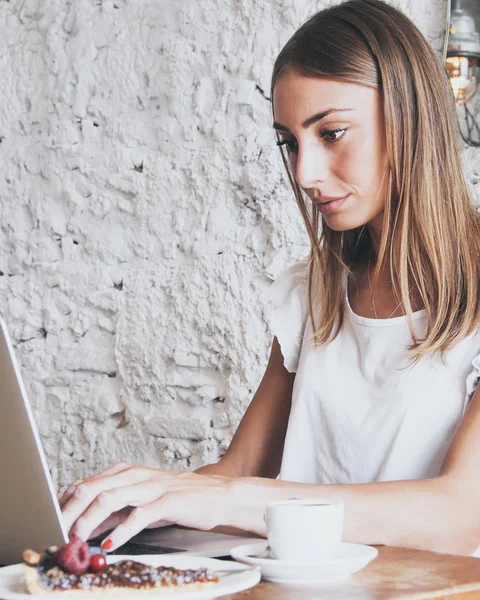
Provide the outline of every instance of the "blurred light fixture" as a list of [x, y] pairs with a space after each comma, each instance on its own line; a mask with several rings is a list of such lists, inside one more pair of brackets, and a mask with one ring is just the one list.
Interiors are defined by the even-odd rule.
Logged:
[[480, 58], [480, 35], [476, 30], [474, 18], [461, 7], [461, 0], [452, 0], [452, 6], [447, 51], [446, 66], [457, 105], [467, 104], [474, 96], [478, 86], [478, 65]]

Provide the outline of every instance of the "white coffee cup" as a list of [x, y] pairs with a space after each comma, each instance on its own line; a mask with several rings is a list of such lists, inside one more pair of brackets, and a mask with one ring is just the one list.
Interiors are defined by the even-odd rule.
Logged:
[[289, 499], [267, 503], [265, 519], [271, 556], [276, 559], [305, 564], [313, 564], [319, 561], [335, 557], [341, 544], [344, 518], [344, 503], [334, 503], [317, 499]]

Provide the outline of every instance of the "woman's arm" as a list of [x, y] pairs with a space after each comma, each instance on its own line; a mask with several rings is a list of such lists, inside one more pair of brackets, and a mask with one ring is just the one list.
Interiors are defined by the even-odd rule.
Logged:
[[[211, 476], [246, 477], [276, 477], [279, 471], [290, 410], [292, 393], [295, 376], [284, 367], [283, 356], [276, 336], [272, 344], [269, 360], [263, 378], [238, 428], [226, 453], [218, 463], [201, 467], [195, 473]], [[107, 510], [105, 498], [114, 494], [114, 489], [137, 485], [159, 471], [132, 466], [125, 463], [117, 463], [101, 473], [71, 484], [59, 499], [66, 528], [70, 529], [76, 521], [75, 532], [82, 537], [90, 536], [93, 532], [95, 536], [108, 529], [116, 527], [128, 517], [132, 510], [120, 501], [119, 507], [106, 516], [104, 522], [100, 523], [95, 518], [95, 527], [89, 525], [93, 522], [89, 517], [96, 507], [94, 505], [88, 513], [88, 498], [93, 505], [105, 504]], [[166, 520], [161, 518], [157, 523], [165, 524]], [[164, 472], [179, 476], [178, 472]], [[132, 498], [130, 507], [135, 504]]]
[[278, 340], [274, 338], [268, 363], [264, 376], [236, 432], [226, 453], [218, 463], [201, 467], [196, 473], [239, 477], [252, 476], [274, 478], [278, 475], [282, 456], [285, 436], [290, 412], [292, 393], [295, 376], [284, 367], [283, 358]]
[[250, 529], [264, 534], [263, 507], [267, 501], [289, 497], [312, 497], [345, 502], [345, 519], [344, 540], [349, 542], [393, 545], [449, 553], [470, 555], [480, 544], [480, 385], [476, 391], [451, 443], [439, 476], [431, 479], [344, 485], [318, 485], [281, 482], [263, 482], [252, 479], [238, 480], [232, 484], [235, 489], [232, 495], [250, 502], [250, 507], [245, 506], [245, 516], [255, 514], [254, 504], [258, 505], [255, 523], [250, 521]]
[[[396, 545], [456, 554], [471, 554], [480, 543], [480, 512], [478, 508], [480, 492], [480, 385], [451, 443], [440, 475], [433, 479], [342, 485], [301, 484], [258, 477], [172, 472], [124, 465], [108, 475], [96, 476], [79, 485], [63, 510], [68, 529], [74, 524], [73, 532], [85, 538], [111, 514], [128, 506], [138, 507], [110, 534], [111, 548], [116, 548], [138, 532], [160, 519], [189, 527], [209, 530], [220, 525], [230, 526], [265, 536], [264, 516], [266, 502], [292, 497], [304, 497], [346, 502], [344, 540], [349, 542]], [[242, 442], [234, 453], [233, 469], [243, 472], [265, 469], [265, 464], [259, 452], [247, 448], [249, 440], [241, 435]], [[262, 437], [259, 444], [252, 440], [253, 447], [268, 450], [268, 436]], [[268, 463], [268, 470], [272, 475], [278, 467], [278, 459]], [[246, 458], [234, 454], [245, 451]]]
[[[269, 361], [263, 378], [236, 431], [227, 452], [218, 463], [203, 466], [194, 472], [201, 474], [240, 477], [252, 476], [274, 478], [279, 474], [285, 436], [290, 412], [292, 393], [295, 375], [285, 368], [280, 346], [275, 336], [272, 345]], [[215, 532], [248, 536], [250, 532], [231, 526], [220, 525], [211, 530]]]

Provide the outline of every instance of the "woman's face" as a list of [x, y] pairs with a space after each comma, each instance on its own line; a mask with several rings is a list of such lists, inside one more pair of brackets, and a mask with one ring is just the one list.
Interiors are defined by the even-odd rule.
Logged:
[[276, 83], [273, 96], [275, 126], [282, 144], [287, 148], [292, 171], [298, 184], [318, 207], [329, 227], [338, 231], [349, 230], [367, 224], [381, 226], [385, 197], [383, 190], [387, 164], [382, 104], [378, 91], [370, 87], [334, 80], [303, 76], [290, 69]]

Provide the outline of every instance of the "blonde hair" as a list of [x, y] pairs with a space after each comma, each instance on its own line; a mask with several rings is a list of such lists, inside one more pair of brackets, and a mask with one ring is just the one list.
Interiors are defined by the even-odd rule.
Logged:
[[[458, 133], [454, 110], [453, 97], [445, 71], [421, 33], [407, 17], [381, 0], [351, 0], [316, 13], [294, 34], [281, 51], [275, 63], [271, 84], [272, 96], [276, 81], [290, 68], [303, 75], [346, 81], [379, 89], [383, 104], [388, 164], [384, 220], [375, 276], [389, 263], [394, 289], [399, 290], [412, 336], [411, 355], [414, 363], [427, 353], [444, 351], [474, 331], [479, 322], [479, 306], [480, 216], [472, 206], [463, 176], [459, 151], [456, 144]], [[325, 344], [335, 339], [343, 325], [346, 307], [344, 282], [362, 248], [371, 249], [365, 226], [349, 231], [334, 231], [327, 226], [316, 206], [306, 201], [294, 177], [285, 154], [281, 148], [285, 166], [311, 242], [308, 281], [310, 315], [315, 344]], [[409, 276], [421, 296], [428, 317], [425, 337], [419, 339], [414, 329], [409, 289]], [[313, 307], [317, 294], [322, 308], [317, 330]]]

